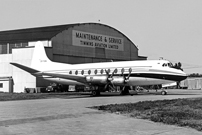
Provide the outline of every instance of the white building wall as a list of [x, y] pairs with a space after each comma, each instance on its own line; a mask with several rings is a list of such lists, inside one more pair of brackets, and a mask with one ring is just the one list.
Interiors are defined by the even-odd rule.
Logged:
[[12, 54], [3, 54], [1, 55], [0, 56], [0, 77], [7, 77], [12, 76], [12, 65], [11, 65], [8, 63], [12, 61]]
[[183, 87], [187, 87], [189, 89], [198, 89], [202, 90], [202, 78], [201, 77], [197, 78], [196, 76], [196, 78], [194, 77], [192, 78], [187, 78], [187, 79], [180, 82], [180, 86]]
[[[1, 55], [0, 56], [0, 76], [1, 78], [4, 77], [2, 78], [11, 77], [12, 75], [12, 65], [11, 65], [8, 63], [12, 61], [12, 54], [3, 54]], [[8, 79], [4, 79], [0, 79], [0, 83], [4, 84], [3, 85], [2, 89], [1, 87], [0, 90], [2, 92], [9, 92], [9, 83]]]
[[[13, 67], [13, 74], [14, 88], [14, 92], [24, 92], [24, 88], [36, 88], [36, 78], [32, 75], [23, 70], [20, 69], [14, 66]], [[31, 61], [33, 53], [33, 49], [35, 48], [22, 48], [20, 49], [13, 49], [12, 60], [14, 63], [18, 63], [27, 66], [31, 66]]]
[[3, 83], [3, 87], [1, 88], [0, 86], [0, 92], [9, 92], [9, 81], [8, 80], [4, 80], [0, 79], [0, 83]]

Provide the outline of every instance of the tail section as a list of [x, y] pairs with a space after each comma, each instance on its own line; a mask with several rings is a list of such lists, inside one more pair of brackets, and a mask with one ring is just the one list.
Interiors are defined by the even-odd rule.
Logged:
[[35, 45], [35, 47], [32, 58], [31, 67], [31, 68], [41, 71], [55, 70], [59, 70], [63, 68], [67, 68], [72, 64], [60, 63], [56, 62], [52, 62], [47, 56], [45, 50], [45, 49], [42, 42], [38, 41]]
[[43, 45], [42, 42], [38, 41], [35, 46], [33, 54], [31, 63], [31, 67], [29, 66], [30, 67], [20, 64], [21, 63], [17, 63], [11, 62], [10, 64], [15, 66], [23, 70], [28, 72], [29, 73], [34, 75], [38, 72], [43, 71], [41, 70], [45, 67], [44, 66], [48, 64], [49, 66], [51, 62], [52, 63], [54, 63], [50, 61], [47, 56]]
[[42, 42], [38, 41], [35, 45], [35, 46], [33, 54], [31, 63], [31, 67], [26, 66], [18, 63], [9, 63], [15, 66], [32, 74], [34, 74], [41, 71], [58, 70], [65, 68], [63, 69], [69, 68], [70, 64], [66, 64], [62, 63], [53, 62], [48, 58], [46, 54], [45, 49]]
[[41, 70], [40, 71], [44, 69], [44, 65], [45, 67], [48, 63], [49, 66], [49, 64], [54, 62], [50, 61], [46, 54], [45, 49], [42, 42], [38, 41], [35, 45], [35, 46], [32, 58], [31, 67], [32, 68], [37, 70]]

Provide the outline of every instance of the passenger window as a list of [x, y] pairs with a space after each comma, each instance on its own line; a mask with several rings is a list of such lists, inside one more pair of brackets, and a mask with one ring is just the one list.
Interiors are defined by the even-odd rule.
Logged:
[[101, 68], [100, 73], [103, 74], [103, 69], [102, 70]]
[[96, 74], [97, 74], [97, 69], [93, 72]]
[[78, 73], [77, 69], [75, 72], [76, 76]]
[[84, 70], [82, 70], [81, 72], [82, 76], [84, 74]]
[[72, 71], [69, 71], [69, 74], [72, 74]]
[[89, 70], [88, 72], [89, 76], [91, 74], [91, 70]]

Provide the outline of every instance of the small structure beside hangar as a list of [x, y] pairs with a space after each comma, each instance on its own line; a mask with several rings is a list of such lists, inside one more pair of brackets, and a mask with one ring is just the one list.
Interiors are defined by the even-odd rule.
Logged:
[[146, 57], [138, 55], [138, 49], [136, 45], [126, 36], [121, 32], [114, 28], [110, 26], [98, 23], [75, 23], [77, 24], [72, 24], [53, 26], [22, 29], [18, 30], [0, 31], [0, 77], [6, 76], [10, 76], [13, 81], [13, 92], [24, 92], [24, 88], [28, 88], [45, 87], [51, 83], [49, 82], [35, 77], [28, 73], [9, 64], [11, 62], [20, 63], [27, 66], [30, 66], [33, 52], [33, 47], [37, 41], [42, 41], [45, 47], [47, 55], [51, 61], [73, 64], [84, 63], [106, 62], [115, 61], [142, 60], [148, 59]]

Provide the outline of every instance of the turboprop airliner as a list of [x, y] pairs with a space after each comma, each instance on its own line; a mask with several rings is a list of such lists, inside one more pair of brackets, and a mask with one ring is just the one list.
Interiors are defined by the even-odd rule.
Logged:
[[[101, 91], [107, 91], [110, 87], [114, 88], [116, 86], [122, 87], [122, 94], [127, 93], [128, 89], [128, 86], [136, 86], [153, 85], [157, 85], [166, 84], [174, 82], [181, 81], [187, 78], [187, 75], [182, 71], [178, 69], [172, 68], [172, 64], [166, 60], [149, 60], [133, 61], [111, 62], [96, 63], [78, 64], [69, 64], [54, 62], [51, 61], [47, 56], [42, 42], [38, 41], [35, 46], [31, 63], [31, 67], [26, 66], [19, 63], [9, 63], [11, 64], [23, 70], [24, 70], [37, 77], [41, 77], [47, 80], [55, 82], [62, 84], [73, 85], [84, 85], [90, 87], [93, 96], [99, 95]], [[167, 94], [167, 91], [162, 91], [162, 94]]]

